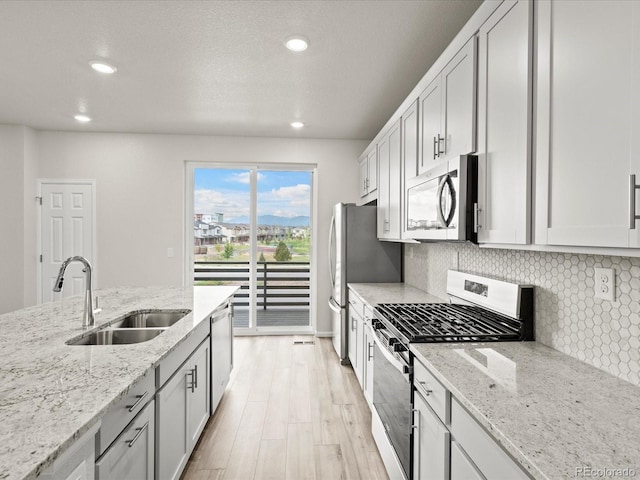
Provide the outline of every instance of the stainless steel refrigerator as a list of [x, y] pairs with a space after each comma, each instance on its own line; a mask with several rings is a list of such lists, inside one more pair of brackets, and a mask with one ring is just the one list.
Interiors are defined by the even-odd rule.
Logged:
[[332, 316], [333, 345], [343, 365], [348, 363], [348, 313], [347, 283], [367, 283], [398, 282], [402, 281], [402, 248], [400, 243], [382, 242], [377, 239], [377, 215], [375, 206], [361, 206], [340, 203], [334, 206], [330, 230], [329, 251], [331, 294], [329, 300]]

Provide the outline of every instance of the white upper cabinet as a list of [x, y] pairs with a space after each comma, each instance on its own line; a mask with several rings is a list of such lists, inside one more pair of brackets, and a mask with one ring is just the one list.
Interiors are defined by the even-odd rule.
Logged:
[[401, 212], [400, 212], [401, 190], [401, 122], [399, 118], [377, 144], [379, 176], [378, 181], [377, 228], [377, 235], [379, 239], [390, 240], [400, 240]]
[[[377, 148], [373, 148], [361, 156], [359, 161], [360, 171], [360, 197], [366, 197], [375, 191], [378, 186], [377, 173], [378, 169], [377, 152]], [[372, 201], [375, 198], [371, 198]]]
[[478, 242], [486, 243], [528, 244], [531, 240], [531, 189], [532, 49], [532, 3], [526, 0], [509, 0], [504, 2], [479, 30], [478, 77]]
[[440, 163], [440, 157], [444, 152], [439, 151], [442, 147], [444, 140], [442, 133], [442, 99], [441, 76], [437, 76], [420, 95], [419, 100], [419, 110], [420, 114], [419, 131], [419, 142], [420, 148], [419, 153], [418, 174]]
[[630, 205], [630, 174], [640, 175], [640, 96], [639, 92], [640, 72], [640, 3], [608, 0], [581, 2], [560, 0], [555, 2], [542, 1], [538, 3], [538, 36], [536, 154], [536, 225], [535, 240], [537, 244], [615, 247], [638, 247], [639, 241], [637, 223], [629, 221], [637, 205]]
[[472, 37], [419, 96], [420, 126], [419, 155], [418, 174], [449, 159], [476, 151], [476, 131], [475, 127], [476, 101], [476, 39]]

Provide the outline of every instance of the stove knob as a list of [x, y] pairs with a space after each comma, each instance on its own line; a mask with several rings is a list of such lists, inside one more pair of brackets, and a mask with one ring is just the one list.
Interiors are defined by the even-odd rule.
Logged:
[[381, 330], [385, 328], [383, 324], [383, 323], [378, 320], [373, 320], [372, 323], [372, 328], [375, 330]]
[[413, 373], [413, 368], [410, 366], [404, 365], [403, 368], [403, 373], [409, 375]]
[[393, 345], [393, 351], [396, 352], [401, 352], [406, 351], [406, 347], [396, 339], [395, 338], [395, 342], [392, 344], [390, 341], [390, 345]]

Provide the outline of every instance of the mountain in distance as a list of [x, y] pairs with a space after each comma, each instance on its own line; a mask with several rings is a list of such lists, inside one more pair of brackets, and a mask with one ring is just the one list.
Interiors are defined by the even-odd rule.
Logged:
[[[258, 225], [274, 225], [290, 227], [309, 227], [310, 218], [306, 216], [285, 217], [273, 215], [259, 215], [257, 219]], [[245, 216], [241, 216], [231, 219], [224, 223], [241, 224], [249, 224], [249, 218]]]

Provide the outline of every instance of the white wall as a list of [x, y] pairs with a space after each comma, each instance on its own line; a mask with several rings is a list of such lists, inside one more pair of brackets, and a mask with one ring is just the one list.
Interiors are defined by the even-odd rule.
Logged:
[[[98, 288], [137, 285], [180, 285], [183, 277], [185, 252], [184, 238], [184, 187], [185, 161], [236, 163], [296, 163], [317, 164], [318, 229], [318, 315], [317, 332], [330, 332], [330, 314], [326, 301], [328, 297], [327, 237], [332, 205], [340, 201], [353, 202], [357, 200], [358, 171], [357, 158], [368, 142], [361, 141], [263, 138], [128, 134], [47, 132], [37, 132], [38, 178], [95, 179], [97, 196], [97, 258], [96, 262], [97, 284]], [[176, 258], [167, 258], [168, 247], [175, 248]]]
[[[0, 285], [0, 313], [16, 310], [35, 301], [35, 288], [32, 297], [26, 294], [24, 285], [28, 282], [35, 282], [35, 241], [33, 237], [35, 230], [35, 178], [34, 131], [24, 126], [0, 125], [0, 273], [2, 277]], [[27, 227], [27, 217], [31, 218]]]

